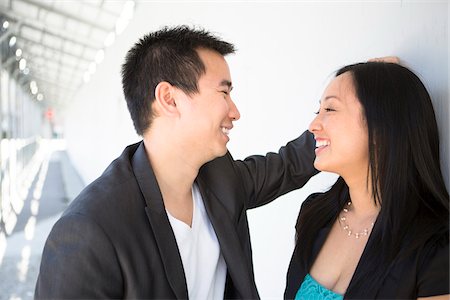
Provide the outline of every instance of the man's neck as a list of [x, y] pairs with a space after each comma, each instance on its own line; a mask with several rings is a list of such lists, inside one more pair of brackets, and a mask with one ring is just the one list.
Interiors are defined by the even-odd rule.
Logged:
[[164, 205], [171, 215], [191, 226], [193, 213], [192, 194], [192, 186], [198, 174], [199, 169], [201, 165], [195, 162], [195, 156], [191, 155], [185, 151], [175, 143], [170, 143], [170, 137], [163, 140], [155, 136], [151, 137], [144, 137], [144, 142], [147, 156], [150, 162], [159, 186], [163, 199]]

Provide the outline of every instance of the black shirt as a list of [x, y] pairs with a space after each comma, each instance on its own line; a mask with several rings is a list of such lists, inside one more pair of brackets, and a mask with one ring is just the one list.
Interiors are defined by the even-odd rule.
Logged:
[[[425, 297], [449, 294], [449, 237], [448, 230], [445, 234], [435, 235], [413, 251], [409, 251], [408, 244], [405, 240], [401, 251], [390, 266], [386, 276], [375, 290], [369, 292], [362, 287], [356, 287], [352, 284], [362, 276], [366, 276], [363, 280], [368, 281], [372, 279], [367, 276], [367, 262], [373, 253], [373, 249], [377, 246], [370, 236], [369, 239], [344, 297], [348, 299], [415, 299], [419, 297]], [[287, 284], [284, 297], [288, 299], [294, 299], [296, 294], [306, 275], [309, 271], [305, 265], [312, 265], [327, 237], [334, 220], [330, 220], [328, 224], [318, 232], [309, 260], [306, 264], [299, 259], [299, 242], [295, 247], [288, 270], [287, 279]], [[313, 197], [309, 196], [303, 203], [299, 215], [300, 216], [305, 207], [310, 204]], [[380, 230], [379, 224], [375, 224], [373, 231]]]

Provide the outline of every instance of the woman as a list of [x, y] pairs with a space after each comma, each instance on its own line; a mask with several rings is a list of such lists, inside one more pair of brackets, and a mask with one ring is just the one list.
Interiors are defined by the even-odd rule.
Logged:
[[328, 192], [312, 195], [304, 201], [296, 224], [297, 241], [288, 271], [285, 298], [306, 299], [327, 297], [331, 299], [353, 298], [360, 299], [409, 299], [435, 296], [448, 300], [449, 288], [449, 197], [440, 168], [438, 130], [430, 97], [420, 79], [406, 68], [394, 63], [370, 62], [347, 66], [339, 70], [333, 81], [328, 85], [320, 102], [320, 110], [308, 129], [314, 134], [316, 141], [316, 158], [314, 164], [318, 170], [338, 173], [340, 177]]

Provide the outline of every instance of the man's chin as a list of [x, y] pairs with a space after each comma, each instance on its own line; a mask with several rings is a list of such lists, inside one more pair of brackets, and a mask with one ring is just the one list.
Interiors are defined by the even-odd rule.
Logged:
[[209, 161], [211, 161], [217, 158], [223, 157], [228, 151], [229, 150], [225, 148], [224, 150], [215, 152], [212, 157], [210, 157]]
[[223, 157], [228, 151], [228, 149], [226, 148], [221, 152], [219, 153], [218, 157]]
[[221, 148], [221, 151], [219, 151], [216, 153], [217, 157], [223, 157], [228, 151], [228, 150], [225, 146], [222, 150]]

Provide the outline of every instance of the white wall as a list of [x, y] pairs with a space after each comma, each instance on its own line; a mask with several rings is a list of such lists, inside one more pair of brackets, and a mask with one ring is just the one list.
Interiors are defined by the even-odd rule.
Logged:
[[[107, 50], [105, 59], [90, 83], [83, 87], [67, 114], [66, 133], [71, 157], [87, 183], [96, 178], [112, 159], [118, 155], [126, 144], [139, 140], [132, 127], [121, 91], [120, 68], [127, 50], [144, 34], [165, 25], [186, 24], [201, 26], [216, 33], [237, 46], [238, 52], [228, 58], [235, 88], [232, 95], [241, 112], [241, 117], [232, 132], [229, 148], [237, 159], [252, 154], [261, 154], [274, 150], [306, 129], [318, 107], [318, 100], [330, 75], [342, 65], [387, 55], [397, 55], [420, 76], [432, 95], [440, 128], [443, 172], [449, 187], [449, 159], [448, 56], [449, 50], [448, 1], [418, 1], [342, 2], [331, 1], [316, 3], [310, 1], [260, 2], [163, 2], [138, 2], [135, 17], [126, 30], [117, 40], [113, 48]], [[281, 298], [284, 288], [286, 270], [294, 244], [294, 226], [301, 202], [312, 192], [327, 188], [336, 177], [330, 174], [319, 174], [301, 190], [293, 192], [262, 208], [249, 212], [257, 284], [263, 299]]]

